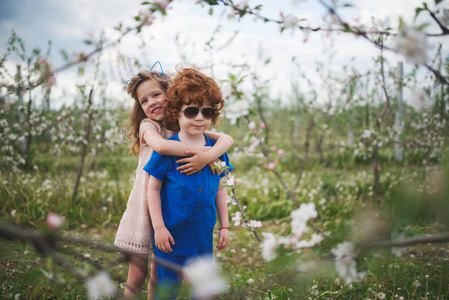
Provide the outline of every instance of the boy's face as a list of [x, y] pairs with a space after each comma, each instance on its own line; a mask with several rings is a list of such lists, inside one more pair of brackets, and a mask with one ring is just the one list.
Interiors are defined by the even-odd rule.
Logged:
[[145, 81], [138, 86], [137, 91], [137, 97], [142, 108], [146, 116], [152, 120], [161, 121], [164, 117], [164, 103], [167, 98], [166, 92], [156, 80], [151, 79]]
[[[212, 109], [207, 103], [200, 107], [194, 103], [187, 105], [183, 105], [179, 114], [178, 119], [180, 130], [193, 136], [202, 134], [210, 127], [211, 123], [211, 118], [206, 118], [204, 115], [208, 116], [208, 112], [204, 112], [203, 109], [206, 108]], [[191, 114], [187, 113], [191, 110], [196, 111], [191, 108], [199, 108], [198, 114], [190, 118]], [[185, 110], [188, 109], [188, 112]]]

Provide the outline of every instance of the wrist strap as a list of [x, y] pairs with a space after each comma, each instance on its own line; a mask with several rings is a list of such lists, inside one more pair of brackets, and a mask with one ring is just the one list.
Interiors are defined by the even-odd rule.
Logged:
[[231, 228], [227, 227], [222, 227], [217, 230], [228, 229], [229, 230]]

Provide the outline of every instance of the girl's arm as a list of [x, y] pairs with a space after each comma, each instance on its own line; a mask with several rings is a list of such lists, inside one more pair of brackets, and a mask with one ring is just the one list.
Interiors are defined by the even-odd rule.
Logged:
[[228, 135], [220, 133], [206, 131], [206, 135], [217, 141], [214, 147], [197, 146], [171, 140], [165, 140], [155, 129], [148, 129], [144, 132], [143, 137], [148, 145], [157, 152], [164, 155], [179, 156], [194, 155], [191, 157], [179, 160], [176, 163], [186, 163], [178, 168], [179, 171], [188, 175], [194, 174], [219, 157], [227, 151], [233, 144], [233, 139]]
[[170, 244], [174, 246], [175, 242], [171, 234], [165, 226], [162, 214], [160, 193], [162, 182], [154, 177], [150, 176], [147, 193], [148, 197], [148, 201], [149, 209], [154, 230], [155, 230], [155, 246], [159, 249], [167, 253], [173, 252]]
[[[216, 202], [216, 205], [219, 221], [222, 229], [219, 230], [219, 239], [216, 247], [219, 251], [223, 249], [227, 246], [229, 239], [229, 227], [228, 206], [226, 200], [227, 192], [226, 187], [222, 186], [225, 184], [225, 177], [222, 177], [220, 183], [222, 187], [218, 190], [215, 202]], [[226, 229], [222, 227], [228, 227]]]
[[[234, 140], [228, 135], [222, 133], [207, 131], [204, 133], [210, 138], [216, 141], [215, 145], [211, 148], [204, 152], [193, 149], [185, 152], [188, 155], [193, 155], [192, 157], [184, 158], [177, 161], [178, 164], [183, 163], [187, 163], [177, 168], [182, 173], [187, 173], [188, 176], [200, 170], [208, 163], [212, 168], [213, 162], [230, 149], [234, 142]], [[195, 167], [202, 167], [197, 170], [196, 171]], [[215, 169], [212, 169], [213, 174], [215, 174]]]
[[186, 156], [186, 150], [200, 150], [205, 151], [207, 148], [203, 146], [199, 146], [191, 145], [184, 143], [172, 140], [168, 140], [164, 139], [158, 131], [154, 129], [150, 128], [144, 132], [143, 137], [146, 143], [154, 150], [159, 153], [164, 155], [177, 156]]

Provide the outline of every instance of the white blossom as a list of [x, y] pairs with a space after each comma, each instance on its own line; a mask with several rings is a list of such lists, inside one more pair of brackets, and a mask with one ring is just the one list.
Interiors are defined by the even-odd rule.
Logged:
[[231, 125], [235, 125], [237, 120], [238, 119], [249, 114], [249, 110], [250, 104], [247, 100], [240, 100], [228, 106], [225, 112], [225, 117], [229, 119], [230, 119], [230, 123]]
[[371, 136], [371, 131], [367, 129], [366, 128], [362, 134], [361, 138], [364, 139], [369, 139]]
[[227, 286], [226, 281], [220, 276], [215, 267], [212, 258], [200, 258], [196, 259], [188, 264], [183, 268], [183, 272], [186, 277], [193, 286], [193, 296], [199, 298], [207, 298], [212, 296], [217, 293], [225, 291]]
[[331, 249], [332, 254], [335, 256], [335, 265], [336, 269], [340, 276], [344, 278], [346, 282], [346, 284], [350, 284], [354, 282], [358, 282], [366, 276], [366, 272], [357, 272], [357, 264], [355, 260], [357, 253], [355, 246], [352, 242], [344, 242], [339, 244], [338, 244], [336, 248]]
[[234, 226], [239, 226], [242, 219], [241, 216], [241, 212], [237, 211], [232, 219], [234, 222]]
[[231, 175], [228, 174], [226, 177], [226, 185], [230, 186], [234, 186], [235, 182], [235, 174]]
[[91, 299], [100, 299], [104, 297], [114, 297], [116, 292], [114, 285], [109, 276], [105, 271], [100, 271], [96, 276], [88, 278], [86, 281], [88, 298]]
[[263, 235], [265, 238], [262, 243], [262, 255], [264, 259], [268, 262], [274, 260], [277, 256], [277, 252], [279, 245], [275, 235], [272, 233], [265, 233], [264, 231]]
[[424, 108], [428, 108], [432, 106], [433, 102], [430, 98], [428, 94], [424, 89], [420, 88], [412, 88], [411, 91], [411, 105], [415, 110], [416, 111], [420, 112]]
[[241, 3], [237, 3], [236, 6], [236, 7], [240, 9], [244, 9], [248, 7], [249, 5], [249, 0], [243, 0], [241, 1], [239, 2]]
[[315, 209], [315, 204], [312, 202], [310, 202], [306, 204], [302, 203], [298, 209], [291, 212], [291, 218], [292, 218], [291, 222], [292, 232], [298, 236], [301, 236], [303, 233], [308, 231], [309, 229], [306, 224], [310, 220], [308, 219], [314, 218], [317, 216], [317, 212]]
[[50, 229], [55, 229], [59, 227], [64, 223], [65, 219], [66, 218], [62, 217], [55, 213], [51, 212], [50, 212], [47, 217], [47, 224]]
[[248, 129], [251, 131], [257, 131], [257, 126], [255, 122], [253, 121], [251, 121], [248, 125]]
[[[406, 247], [392, 247], [392, 249], [391, 249], [393, 254], [398, 257], [401, 257], [403, 253], [406, 249]], [[399, 233], [392, 236], [393, 241], [394, 240], [403, 240], [405, 237], [404, 233]]]
[[247, 226], [251, 228], [258, 228], [262, 226], [262, 222], [260, 221], [255, 220], [251, 220], [248, 224]]
[[284, 28], [287, 29], [293, 29], [297, 27], [299, 20], [297, 17], [291, 14], [289, 14], [285, 16], [282, 15], [282, 23], [284, 24]]
[[427, 37], [425, 33], [417, 30], [415, 28], [404, 25], [404, 27], [400, 29], [400, 31], [396, 39], [396, 49], [399, 53], [403, 54], [408, 62], [416, 64], [425, 64], [427, 61], [427, 53], [428, 46], [427, 41]]
[[316, 233], [312, 234], [311, 239], [308, 241], [302, 240], [296, 243], [296, 247], [297, 249], [306, 248], [310, 248], [321, 242], [323, 240], [323, 236], [320, 234], [314, 234]]

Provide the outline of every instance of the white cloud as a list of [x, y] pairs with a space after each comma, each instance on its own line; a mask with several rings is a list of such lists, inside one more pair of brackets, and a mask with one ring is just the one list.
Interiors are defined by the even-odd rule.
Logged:
[[[280, 33], [280, 25], [271, 22], [265, 23], [250, 16], [240, 20], [228, 21], [222, 8], [215, 6], [213, 16], [208, 15], [207, 9], [188, 1], [174, 1], [168, 10], [168, 15], [162, 18], [158, 17], [152, 26], [144, 29], [140, 35], [130, 34], [123, 38], [120, 44], [105, 51], [101, 57], [102, 64], [101, 70], [110, 77], [106, 79], [108, 83], [108, 93], [126, 102], [130, 97], [123, 92], [123, 79], [131, 78], [137, 69], [109, 65], [110, 61], [116, 61], [118, 51], [129, 57], [137, 58], [148, 69], [157, 60], [161, 61], [166, 72], [174, 73], [175, 66], [182, 61], [182, 55], [186, 56], [189, 62], [199, 67], [209, 66], [211, 58], [216, 65], [213, 72], [217, 79], [225, 79], [229, 72], [237, 73], [238, 69], [229, 67], [228, 63], [249, 65], [249, 72], [257, 71], [263, 80], [270, 80], [270, 92], [272, 96], [289, 93], [291, 81], [299, 74], [292, 60], [293, 55], [302, 70], [312, 81], [321, 82], [315, 70], [317, 61], [326, 62], [327, 58], [322, 49], [330, 45], [333, 39], [335, 55], [330, 68], [340, 71], [343, 65], [356, 66], [363, 71], [373, 67], [372, 58], [379, 54], [378, 50], [366, 40], [344, 33], [337, 34], [327, 37], [321, 32], [311, 33], [307, 42], [303, 43], [303, 33], [287, 31]], [[112, 28], [122, 22], [126, 26], [134, 23], [132, 17], [145, 7], [140, 5], [141, 1], [133, 0], [128, 1], [106, 0], [91, 1], [87, 0], [68, 0], [63, 2], [55, 0], [44, 0], [37, 2], [30, 0], [23, 0], [14, 4], [19, 8], [11, 11], [15, 15], [0, 21], [0, 39], [5, 43], [11, 28], [17, 29], [19, 36], [23, 37], [28, 50], [39, 44], [43, 49], [48, 39], [54, 42], [52, 60], [57, 65], [62, 65], [58, 51], [65, 48], [70, 55], [75, 51], [87, 51], [92, 50], [81, 42], [92, 32], [96, 38], [103, 28], [110, 39], [116, 38], [117, 34]], [[389, 18], [393, 27], [397, 24], [398, 16], [403, 16], [407, 20], [413, 19], [415, 7], [420, 4], [421, 0], [411, 0], [405, 5], [403, 0], [354, 1], [355, 7], [342, 10], [342, 16], [349, 21], [359, 18], [360, 22], [370, 26], [372, 16], [382, 19]], [[251, 0], [250, 5], [265, 4], [261, 14], [280, 21], [280, 11], [307, 19], [301, 25], [319, 26], [325, 11], [324, 7], [315, 1], [296, 1], [296, 6], [292, 0], [274, 1], [259, 1]], [[63, 98], [64, 90], [70, 93], [76, 93], [75, 83], [80, 82], [91, 82], [93, 67], [87, 66], [89, 75], [78, 80], [75, 67], [57, 75], [58, 84], [52, 96], [57, 101]], [[230, 45], [215, 53], [210, 57], [205, 45], [218, 25], [222, 25], [214, 37], [213, 44], [216, 48], [225, 45], [237, 29], [239, 33]], [[271, 58], [272, 62], [264, 67], [259, 60], [259, 48], [263, 49], [263, 59]], [[401, 57], [389, 52], [387, 56], [395, 64]], [[182, 45], [178, 47], [174, 41], [177, 34]], [[355, 61], [351, 63], [351, 57], [355, 57]], [[210, 74], [210, 70], [204, 69], [206, 73]], [[250, 88], [248, 82], [245, 87]]]

